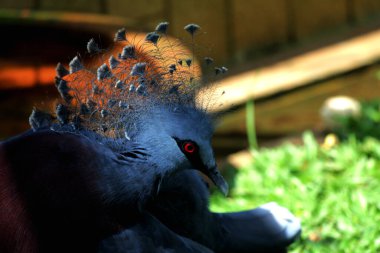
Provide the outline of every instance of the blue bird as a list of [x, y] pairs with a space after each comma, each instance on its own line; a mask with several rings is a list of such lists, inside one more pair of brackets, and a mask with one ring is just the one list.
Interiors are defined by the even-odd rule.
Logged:
[[[176, 49], [171, 45], [158, 49], [166, 35], [169, 23], [165, 22], [154, 33], [154, 41], [151, 37], [135, 47], [123, 28], [115, 35], [115, 49], [124, 50], [117, 59], [110, 55], [110, 67], [105, 63], [95, 70], [85, 68], [77, 56], [70, 63], [70, 70], [66, 70], [62, 64], [58, 64], [56, 82], [63, 100], [56, 107], [56, 112], [52, 114], [34, 109], [29, 119], [32, 130], [0, 143], [0, 252], [10, 253], [21, 252], [94, 252], [102, 253], [119, 252], [133, 253], [190, 252], [286, 252], [286, 247], [298, 237], [301, 230], [299, 221], [286, 209], [275, 204], [268, 204], [249, 211], [223, 214], [210, 212], [208, 208], [208, 187], [199, 172], [205, 175], [227, 196], [228, 186], [217, 167], [211, 145], [214, 117], [196, 97], [199, 87], [195, 63], [182, 65], [182, 60], [188, 62], [190, 56], [174, 53]], [[97, 52], [103, 52], [92, 38], [90, 45]], [[125, 48], [133, 49], [133, 54], [123, 57]], [[176, 57], [165, 58], [165, 49]]]

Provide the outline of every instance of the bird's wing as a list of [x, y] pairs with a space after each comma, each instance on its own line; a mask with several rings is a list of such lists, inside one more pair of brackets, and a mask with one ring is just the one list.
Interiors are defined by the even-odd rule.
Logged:
[[[140, 177], [111, 150], [104, 145], [84, 136], [71, 133], [57, 132], [49, 130], [39, 130], [35, 132], [31, 131], [0, 143], [0, 243], [8, 238], [16, 237], [15, 233], [29, 231], [28, 238], [32, 238], [36, 234], [44, 236], [39, 242], [49, 244], [47, 248], [64, 243], [68, 247], [72, 246], [74, 240], [79, 243], [83, 243], [85, 248], [91, 240], [97, 240], [98, 236], [114, 233], [119, 229], [119, 218], [116, 214], [123, 213], [123, 221], [128, 218], [129, 213], [138, 212], [138, 200], [135, 196], [141, 195], [140, 188], [148, 186], [138, 186]], [[30, 231], [29, 223], [38, 224], [38, 231]], [[2, 221], [8, 221], [11, 230], [4, 228]], [[20, 245], [30, 243], [25, 239]], [[12, 220], [13, 215], [16, 221]]]
[[134, 226], [110, 237], [101, 242], [98, 253], [174, 253], [179, 252], [184, 253], [212, 253], [211, 250], [200, 244], [187, 238], [180, 236], [172, 231], [151, 215], [146, 213], [142, 219]]
[[215, 214], [218, 217], [220, 225], [224, 227], [227, 232], [224, 239], [225, 243], [224, 247], [226, 251], [243, 252], [249, 249], [254, 249], [256, 250], [251, 252], [282, 252], [284, 249], [298, 238], [301, 232], [301, 227], [300, 220], [295, 217], [289, 210], [273, 202], [271, 202], [251, 210], [239, 212]]
[[300, 221], [285, 208], [273, 203], [266, 204], [248, 211], [229, 213], [213, 213], [208, 210], [208, 190], [198, 173], [194, 171], [184, 171], [176, 174], [167, 180], [153, 203], [149, 206], [149, 211], [174, 232], [187, 237], [209, 247], [218, 252], [256, 252], [265, 253], [274, 252], [278, 253], [282, 252], [286, 252], [286, 247], [298, 238], [301, 231]]

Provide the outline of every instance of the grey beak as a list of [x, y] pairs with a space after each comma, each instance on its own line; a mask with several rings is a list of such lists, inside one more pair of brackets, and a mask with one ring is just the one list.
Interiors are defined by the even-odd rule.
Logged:
[[213, 167], [208, 169], [206, 173], [207, 175], [218, 188], [224, 195], [225, 196], [227, 196], [229, 188], [229, 187], [227, 183], [221, 174], [216, 166]]

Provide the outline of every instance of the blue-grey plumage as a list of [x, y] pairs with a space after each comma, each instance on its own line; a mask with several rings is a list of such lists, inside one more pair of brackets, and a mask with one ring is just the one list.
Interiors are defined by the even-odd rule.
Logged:
[[[151, 178], [150, 181], [158, 180], [162, 180], [181, 170], [188, 168], [194, 168], [200, 171], [210, 178], [219, 188], [226, 195], [228, 191], [227, 184], [219, 172], [217, 168], [211, 144], [211, 139], [213, 132], [212, 118], [203, 110], [191, 105], [184, 105], [177, 103], [164, 103], [158, 101], [153, 101], [144, 108], [134, 110], [128, 114], [128, 120], [120, 124], [124, 124], [123, 129], [128, 133], [129, 139], [116, 139], [104, 137], [101, 138], [96, 135], [88, 135], [88, 131], [85, 132], [81, 131], [74, 133], [94, 138], [109, 147], [117, 154], [120, 159], [128, 163], [127, 170], [136, 167], [147, 173], [143, 178]], [[57, 109], [61, 125], [68, 122], [68, 110], [65, 106], [60, 104]], [[196, 145], [196, 152], [189, 154], [184, 150], [182, 144], [188, 142]], [[102, 118], [107, 118], [111, 116], [108, 110], [103, 109], [99, 112]], [[81, 108], [82, 114], [88, 113], [88, 107], [82, 103]], [[137, 156], [133, 147], [137, 147], [142, 150]], [[120, 100], [119, 107], [124, 107], [129, 106]], [[60, 131], [58, 127], [54, 127], [55, 131]], [[63, 131], [68, 131], [64, 126]], [[117, 101], [110, 100], [109, 102], [116, 102]], [[128, 177], [129, 173], [124, 176]]]
[[121, 53], [119, 58], [123, 60], [132, 59], [136, 57], [135, 47], [132, 45], [128, 45], [123, 48], [122, 53]]
[[112, 73], [107, 64], [102, 64], [97, 70], [97, 78], [98, 80], [102, 80], [106, 78], [110, 78], [112, 75]]
[[62, 104], [58, 104], [56, 107], [56, 113], [58, 121], [63, 125], [68, 123], [69, 119], [69, 110], [66, 106]]
[[152, 44], [157, 45], [158, 40], [160, 39], [160, 35], [158, 33], [154, 32], [151, 32], [147, 34], [145, 38], [145, 39], [147, 42], [151, 42]]
[[60, 63], [58, 63], [56, 69], [56, 73], [58, 78], [61, 78], [69, 74], [70, 72]]
[[77, 56], [76, 56], [70, 61], [69, 65], [70, 69], [70, 74], [74, 73], [84, 68], [84, 67]]
[[144, 75], [146, 67], [147, 64], [144, 62], [140, 62], [133, 65], [133, 66], [130, 73], [131, 76], [140, 76]]
[[161, 33], [166, 34], [169, 24], [168, 22], [163, 22], [159, 23], [156, 27], [155, 31]]
[[[25, 211], [36, 226], [32, 231], [38, 235], [39, 250], [32, 252], [72, 252], [97, 252], [102, 253], [131, 252], [212, 252], [237, 252], [284, 253], [286, 248], [300, 233], [300, 222], [284, 208], [271, 204], [250, 211], [224, 214], [213, 213], [208, 210], [208, 190], [205, 183], [193, 169], [184, 167], [172, 175], [157, 173], [164, 170], [159, 160], [150, 158], [151, 152], [129, 138], [111, 140], [92, 131], [83, 130], [75, 132], [64, 126], [56, 131], [43, 128], [23, 134], [0, 144], [0, 149], [5, 155], [8, 167], [0, 167], [2, 173], [10, 170], [26, 207]], [[0, 242], [9, 239], [13, 240], [18, 236], [10, 237], [1, 236]], [[171, 154], [166, 154], [165, 159], [171, 158]], [[201, 130], [207, 137], [208, 131]], [[6, 208], [13, 208], [12, 204]], [[12, 201], [17, 197], [13, 195]]]
[[[138, 166], [150, 168], [151, 176], [157, 179], [162, 180], [183, 169], [196, 169], [207, 175], [220, 189], [226, 195], [228, 191], [228, 186], [216, 167], [216, 164], [211, 143], [211, 139], [213, 132], [212, 118], [206, 112], [195, 107], [176, 104], [161, 104], [157, 103], [153, 103], [142, 110], [136, 111], [128, 115], [135, 120], [126, 123], [125, 128], [128, 133], [130, 140], [108, 141], [113, 143], [112, 149], [120, 153], [131, 166]], [[187, 156], [181, 145], [185, 140], [196, 144], [198, 148], [197, 153], [192, 156]], [[144, 151], [139, 151], [144, 158], [143, 160], [138, 156], [131, 155], [135, 151], [132, 147], [137, 147]], [[102, 143], [107, 143], [103, 139]], [[131, 146], [130, 147], [130, 143], [135, 143]]]
[[34, 108], [29, 118], [29, 123], [32, 128], [32, 129], [37, 130], [37, 129], [46, 128], [50, 126], [52, 122], [53, 118], [50, 114]]
[[70, 89], [67, 85], [67, 82], [65, 80], [61, 79], [59, 80], [57, 80], [57, 86], [56, 84], [57, 89], [60, 94], [62, 98], [65, 102], [70, 102], [72, 98], [72, 97], [69, 93]]
[[113, 69], [117, 68], [117, 67], [120, 63], [113, 55], [111, 57], [110, 55], [109, 62], [110, 68]]
[[124, 83], [123, 81], [119, 80], [117, 80], [115, 84], [115, 88], [119, 89], [123, 89]]
[[98, 45], [92, 37], [87, 44], [87, 49], [88, 53], [92, 54], [101, 52], [101, 50]]
[[[194, 168], [206, 174], [219, 188], [226, 195], [228, 191], [228, 186], [216, 167], [216, 164], [211, 143], [211, 139], [213, 132], [212, 118], [206, 112], [195, 107], [177, 104], [165, 105], [156, 105], [137, 116], [138, 127], [133, 139], [143, 147], [146, 148], [150, 156], [148, 160], [155, 161], [159, 161], [159, 165], [164, 167], [161, 170], [168, 174], [184, 168]], [[182, 142], [191, 142], [198, 146], [195, 155], [188, 156], [181, 146]]]
[[196, 24], [189, 24], [185, 26], [184, 29], [185, 30], [193, 36], [194, 36], [194, 35], [200, 28], [200, 26]]
[[212, 253], [213, 251], [201, 244], [188, 238], [180, 236], [172, 231], [164, 225], [156, 218], [149, 213], [145, 213], [143, 217], [139, 223], [132, 227], [104, 240], [101, 244], [97, 253], [146, 253], [173, 253], [177, 252], [186, 253]]
[[114, 41], [116, 42], [125, 41], [126, 39], [126, 29], [124, 28], [122, 28], [118, 30], [115, 34]]

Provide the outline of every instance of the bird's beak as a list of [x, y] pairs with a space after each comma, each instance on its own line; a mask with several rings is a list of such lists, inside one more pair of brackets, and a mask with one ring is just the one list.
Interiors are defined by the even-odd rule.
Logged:
[[218, 166], [214, 166], [210, 168], [206, 168], [205, 173], [218, 188], [224, 195], [225, 196], [227, 196], [229, 188], [228, 184], [227, 183], [221, 174], [217, 167]]

